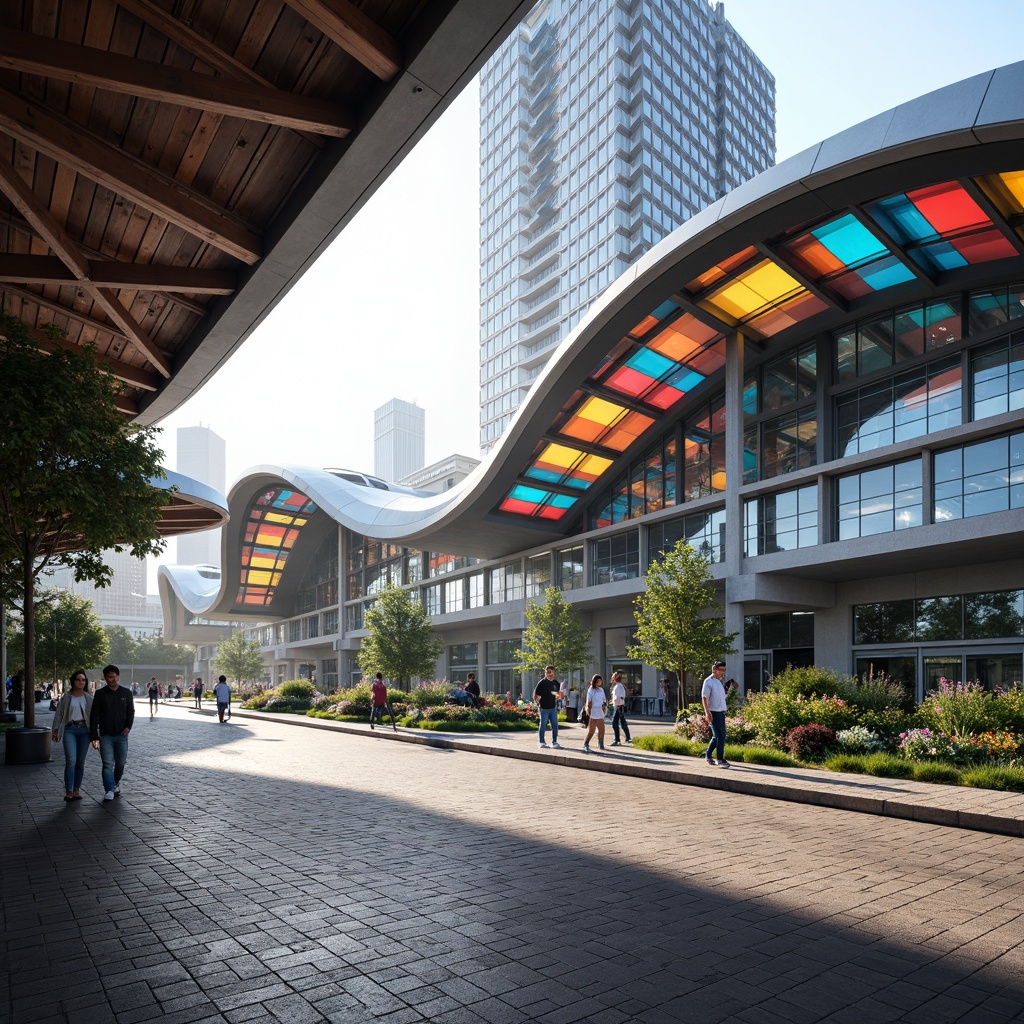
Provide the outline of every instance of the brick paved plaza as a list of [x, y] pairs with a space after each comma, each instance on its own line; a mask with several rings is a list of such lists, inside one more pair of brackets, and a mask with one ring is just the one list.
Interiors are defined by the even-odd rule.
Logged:
[[62, 802], [62, 752], [48, 765], [0, 768], [0, 810], [3, 826], [0, 1022], [272, 1021], [303, 1022], [626, 1022], [993, 1022], [1024, 1020], [1024, 840], [526, 761], [238, 718], [228, 725], [180, 708], [163, 708], [154, 723], [141, 713], [133, 734], [122, 799], [100, 804], [99, 756], [90, 752], [82, 803]]

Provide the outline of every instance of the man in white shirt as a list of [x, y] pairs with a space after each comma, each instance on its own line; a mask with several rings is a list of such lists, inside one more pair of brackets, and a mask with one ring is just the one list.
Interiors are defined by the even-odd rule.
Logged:
[[626, 688], [622, 681], [621, 672], [615, 671], [612, 675], [612, 684], [613, 724], [614, 739], [611, 745], [615, 746], [620, 745], [620, 725], [624, 734], [626, 743], [631, 745], [631, 739], [628, 724], [626, 720], [626, 707], [627, 693]]
[[220, 675], [217, 684], [214, 688], [214, 693], [217, 705], [219, 720], [221, 723], [225, 723], [225, 712], [230, 718], [230, 688], [224, 675]]
[[[703, 682], [701, 695], [706, 721], [711, 725], [712, 737], [705, 754], [708, 766], [717, 764], [720, 767], [731, 767], [724, 755], [726, 731], [727, 691], [722, 681], [725, 671], [725, 661], [715, 661], [710, 674]], [[712, 756], [712, 752], [717, 746], [717, 762]]]

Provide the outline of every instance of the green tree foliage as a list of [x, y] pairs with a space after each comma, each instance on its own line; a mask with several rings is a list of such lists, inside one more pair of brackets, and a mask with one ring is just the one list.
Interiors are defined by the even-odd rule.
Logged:
[[109, 649], [105, 658], [118, 666], [132, 664], [139, 660], [136, 656], [137, 642], [123, 626], [114, 625], [104, 627]]
[[215, 666], [217, 671], [239, 682], [252, 681], [262, 677], [264, 673], [264, 665], [257, 639], [247, 639], [241, 630], [235, 630], [231, 637], [219, 643]]
[[[17, 590], [24, 626], [24, 659], [26, 698], [35, 686], [35, 592], [37, 577], [48, 566], [71, 566], [77, 579], [107, 584], [113, 572], [102, 561], [103, 549], [128, 550], [137, 558], [160, 552], [164, 546], [157, 531], [164, 495], [151, 481], [164, 475], [159, 463], [163, 455], [154, 443], [152, 428], [133, 428], [116, 408], [116, 380], [105, 372], [93, 347], [66, 350], [58, 346], [47, 356], [30, 328], [17, 318], [0, 314], [0, 576], [5, 594]], [[34, 726], [34, 702], [25, 699], [25, 726]], [[61, 334], [51, 327], [51, 338]]]
[[539, 605], [531, 600], [526, 607], [527, 627], [523, 635], [523, 647], [515, 651], [515, 658], [522, 663], [525, 670], [542, 671], [549, 664], [554, 665], [559, 673], [567, 674], [574, 670], [582, 670], [590, 658], [589, 644], [592, 631], [581, 626], [575, 607], [565, 601], [559, 588], [550, 587], [546, 590], [544, 603]]
[[191, 666], [195, 659], [195, 647], [187, 645], [166, 644], [160, 634], [143, 638], [136, 642], [134, 653], [134, 663], [144, 665]]
[[715, 601], [715, 593], [706, 558], [683, 541], [678, 541], [674, 548], [652, 563], [646, 575], [646, 591], [634, 601], [637, 626], [635, 642], [627, 648], [627, 655], [663, 670], [675, 672], [679, 688], [679, 707], [683, 707], [683, 683], [686, 671], [706, 669], [715, 661], [734, 651], [732, 643], [737, 634], [723, 634], [719, 617], [721, 610]]
[[412, 676], [433, 677], [435, 665], [444, 648], [443, 640], [436, 635], [424, 607], [413, 600], [410, 594], [398, 586], [392, 585], [383, 590], [365, 616], [365, 627], [369, 634], [362, 641], [359, 653], [359, 663], [365, 675], [373, 675], [378, 671], [398, 682], [404, 690]]
[[[74, 670], [103, 664], [108, 656], [108, 641], [100, 621], [93, 610], [91, 601], [73, 593], [62, 592], [52, 594], [36, 602], [35, 660], [41, 677], [54, 676], [54, 681], [68, 679]], [[10, 639], [12, 650], [24, 645], [23, 631], [17, 623]]]

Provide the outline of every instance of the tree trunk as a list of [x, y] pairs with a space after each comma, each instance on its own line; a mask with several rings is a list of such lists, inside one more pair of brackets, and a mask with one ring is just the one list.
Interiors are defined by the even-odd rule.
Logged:
[[35, 668], [35, 624], [34, 577], [32, 571], [32, 561], [26, 545], [23, 551], [23, 594], [24, 652], [23, 708], [25, 728], [32, 728], [35, 724], [35, 707], [34, 690]]

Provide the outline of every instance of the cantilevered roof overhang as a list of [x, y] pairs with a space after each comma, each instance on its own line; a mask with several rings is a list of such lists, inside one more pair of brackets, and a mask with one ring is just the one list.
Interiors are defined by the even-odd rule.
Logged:
[[152, 424], [184, 402], [215, 373], [349, 221], [533, 5], [534, 0], [194, 0], [119, 0], [101, 3], [12, 0], [0, 5], [0, 290], [5, 310], [40, 330], [51, 322], [67, 331], [66, 345], [94, 344], [103, 363], [124, 386], [121, 409], [139, 423]]
[[[762, 173], [696, 216], [656, 246], [610, 287], [553, 356], [488, 460], [450, 492], [421, 496], [363, 488], [324, 471], [299, 467], [258, 467], [243, 476], [229, 495], [233, 527], [225, 534], [225, 582], [216, 605], [220, 613], [248, 611], [236, 568], [243, 524], [254, 512], [262, 520], [259, 502], [285, 500], [308, 532], [279, 535], [301, 545], [337, 522], [367, 536], [428, 550], [492, 558], [561, 540], [583, 528], [588, 500], [671, 423], [723, 382], [724, 345], [742, 342], [762, 353], [789, 348], [808, 338], [898, 304], [921, 302], [964, 288], [1024, 281], [1024, 63], [1017, 63], [946, 87], [855, 126]], [[294, 585], [282, 559], [260, 581], [276, 590], [259, 598], [267, 609]], [[253, 526], [249, 540], [258, 546], [259, 527]]]

